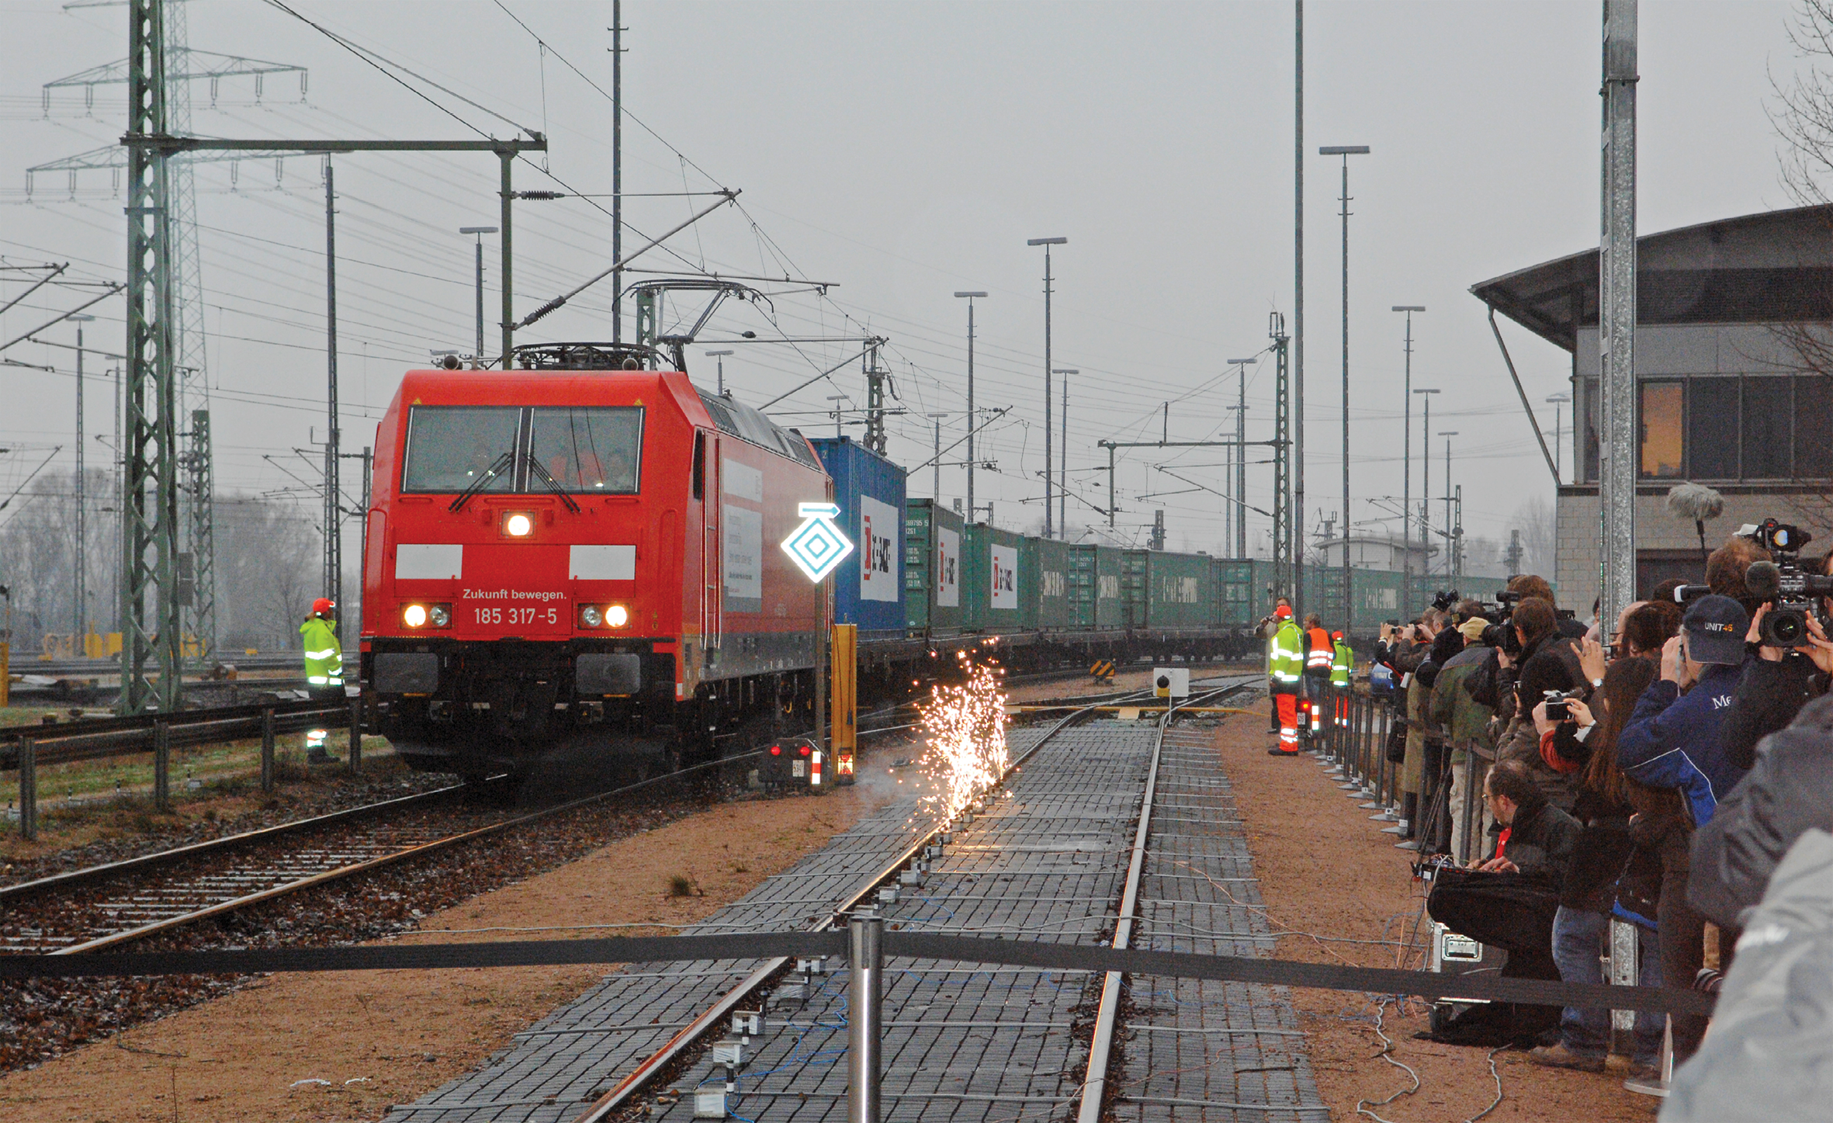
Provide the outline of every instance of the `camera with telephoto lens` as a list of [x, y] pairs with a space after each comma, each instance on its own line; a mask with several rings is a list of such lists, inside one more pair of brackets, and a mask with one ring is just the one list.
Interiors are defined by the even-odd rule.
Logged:
[[1441, 612], [1449, 613], [1462, 599], [1458, 590], [1439, 590], [1432, 603], [1432, 607]]
[[1759, 626], [1760, 643], [1766, 646], [1785, 648], [1805, 646], [1810, 638], [1809, 616], [1816, 613], [1816, 598], [1833, 594], [1833, 578], [1803, 571], [1798, 562], [1798, 553], [1813, 536], [1796, 527], [1771, 518], [1758, 525], [1744, 525], [1736, 536], [1750, 539], [1770, 552], [1775, 560], [1754, 562], [1746, 572], [1746, 586], [1750, 593], [1770, 605]]
[[1495, 606], [1485, 605], [1485, 617], [1492, 622], [1484, 629], [1481, 639], [1485, 645], [1499, 649], [1512, 657], [1519, 654], [1521, 647], [1520, 639], [1512, 622], [1512, 613], [1523, 598], [1521, 593], [1504, 589], [1497, 592]]

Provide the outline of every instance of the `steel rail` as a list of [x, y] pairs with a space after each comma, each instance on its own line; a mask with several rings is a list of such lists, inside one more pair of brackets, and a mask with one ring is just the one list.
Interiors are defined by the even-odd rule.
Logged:
[[[1159, 720], [1115, 930], [1111, 948], [1125, 950], [1130, 943], [1145, 860], [1165, 736], [1178, 709], [1248, 688], [1247, 683], [1215, 690], [1170, 706]], [[1107, 972], [1104, 976], [1098, 1010], [1091, 1039], [1088, 1064], [1079, 1099], [1076, 1123], [1100, 1123], [1123, 980], [1121, 972]]]
[[121, 860], [64, 872], [0, 888], [0, 903], [18, 897], [168, 864], [199, 855], [234, 849], [372, 814], [398, 810], [408, 805], [429, 802], [464, 790], [468, 785], [458, 784], [283, 823]]
[[[762, 749], [683, 768], [605, 792], [597, 793], [438, 839], [415, 844], [378, 857], [322, 871], [256, 892], [57, 950], [49, 954], [75, 954], [116, 946], [323, 884], [361, 874], [505, 832], [666, 781], [680, 779], [692, 773], [762, 756]], [[405, 797], [312, 820], [316, 824], [390, 806], [397, 808], [416, 797]], [[207, 849], [210, 843], [196, 845]], [[79, 875], [89, 871], [72, 871]]]
[[[701, 1037], [722, 1023], [740, 1004], [792, 963], [789, 957], [771, 957], [636, 1066], [575, 1119], [574, 1123], [600, 1123], [620, 1108]], [[945, 824], [940, 823], [864, 881], [857, 890], [822, 919], [805, 929], [813, 932], [845, 923], [842, 919], [923, 852], [943, 830]], [[1020, 757], [1010, 763], [998, 782], [1002, 785], [1064, 728], [1093, 712], [1093, 706], [1062, 718]], [[1142, 695], [1146, 690], [1130, 692]]]

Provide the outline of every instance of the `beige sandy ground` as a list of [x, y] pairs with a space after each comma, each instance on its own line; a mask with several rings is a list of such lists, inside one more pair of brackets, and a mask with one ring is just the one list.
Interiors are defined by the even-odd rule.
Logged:
[[[604, 972], [596, 968], [556, 967], [281, 975], [268, 977], [243, 991], [66, 1055], [38, 1068], [0, 1077], [0, 1118], [10, 1123], [49, 1121], [139, 1121], [177, 1123], [259, 1120], [376, 1120], [391, 1103], [408, 1102], [477, 1065], [535, 1020], [597, 982]], [[487, 894], [426, 918], [419, 939], [501, 940], [567, 936], [566, 932], [461, 933], [463, 929], [633, 923], [681, 924], [702, 918], [822, 845], [897, 790], [880, 766], [856, 786], [831, 793], [724, 805], [668, 826], [613, 843], [562, 869]], [[668, 880], [678, 874], [690, 878], [704, 895], [670, 898]], [[621, 934], [659, 934], [660, 929], [630, 929]]]
[[[1277, 930], [1363, 940], [1391, 938], [1420, 911], [1420, 888], [1410, 879], [1409, 852], [1394, 849], [1394, 842], [1308, 758], [1269, 758], [1264, 699], [1253, 713], [1223, 724], [1216, 737], [1222, 764], [1233, 782], [1268, 912]], [[1291, 992], [1307, 1041], [1319, 1089], [1335, 1121], [1354, 1120], [1359, 1099], [1378, 1101], [1412, 1084], [1406, 1073], [1378, 1059], [1380, 1047], [1372, 1026], [1375, 1004], [1357, 993], [1296, 989]], [[1495, 1057], [1505, 1099], [1485, 1120], [1568, 1120], [1580, 1123], [1651, 1120], [1658, 1101], [1624, 1091], [1621, 1071], [1592, 1075], [1533, 1066], [1520, 1051], [1505, 1051]], [[1418, 1072], [1423, 1088], [1376, 1111], [1389, 1120], [1464, 1120], [1489, 1105], [1497, 1091], [1482, 1050], [1413, 1040], [1412, 1034], [1427, 1027], [1423, 1006], [1415, 1002], [1409, 1014], [1388, 1007], [1384, 1030], [1396, 1043], [1394, 1056]], [[1302, 935], [1281, 935], [1277, 950], [1279, 958], [1393, 968], [1395, 950], [1363, 944], [1322, 943]]]

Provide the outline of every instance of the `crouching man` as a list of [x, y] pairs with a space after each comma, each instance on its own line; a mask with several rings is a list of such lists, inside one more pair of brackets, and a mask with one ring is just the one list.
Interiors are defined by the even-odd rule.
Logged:
[[[1500, 831], [1492, 851], [1463, 869], [1440, 869], [1427, 902], [1429, 915], [1455, 932], [1508, 952], [1500, 977], [1557, 981], [1560, 977], [1552, 955], [1552, 925], [1559, 903], [1559, 889], [1582, 827], [1573, 817], [1550, 803], [1527, 769], [1519, 760], [1499, 761], [1485, 776], [1483, 797]], [[1491, 1045], [1529, 1041], [1558, 1024], [1560, 1007], [1502, 1003], [1473, 1006], [1431, 1035], [1437, 1041], [1454, 1044]]]

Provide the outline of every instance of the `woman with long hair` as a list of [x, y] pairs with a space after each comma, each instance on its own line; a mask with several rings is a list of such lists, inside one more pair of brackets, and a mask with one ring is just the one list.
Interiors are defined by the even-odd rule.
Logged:
[[[1585, 827], [1567, 872], [1553, 926], [1553, 956], [1564, 982], [1602, 983], [1600, 953], [1619, 894], [1619, 882], [1634, 861], [1632, 783], [1617, 765], [1615, 745], [1641, 694], [1660, 674], [1655, 660], [1633, 656], [1609, 663], [1591, 706], [1574, 698], [1567, 703], [1571, 716], [1556, 723], [1547, 720], [1544, 702], [1536, 710], [1545, 764], [1579, 779], [1575, 815]], [[1611, 1041], [1608, 1009], [1568, 1007], [1562, 1011], [1559, 1043], [1534, 1049], [1529, 1058], [1539, 1064], [1602, 1072]], [[1658, 1015], [1637, 1014], [1634, 1066], [1639, 1071], [1653, 1071], [1660, 1045], [1663, 1021]], [[1643, 927], [1643, 985], [1658, 985], [1660, 959], [1653, 949], [1655, 930], [1652, 922]]]

